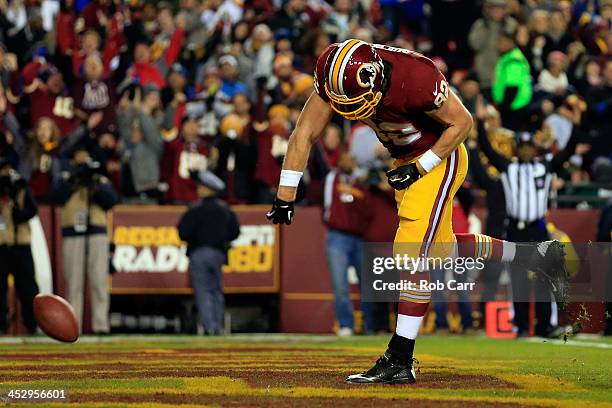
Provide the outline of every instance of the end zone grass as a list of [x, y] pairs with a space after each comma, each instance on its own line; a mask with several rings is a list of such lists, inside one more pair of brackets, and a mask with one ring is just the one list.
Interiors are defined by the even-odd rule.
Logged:
[[[72, 345], [36, 341], [31, 344], [0, 344], [0, 399], [11, 389], [65, 389], [70, 400], [66, 403], [41, 403], [45, 406], [122, 407], [219, 406], [250, 407], [386, 407], [402, 406], [425, 407], [486, 407], [491, 406], [528, 407], [535, 406], [558, 407], [612, 407], [612, 346], [609, 342], [593, 340], [563, 343], [535, 341], [493, 340], [477, 337], [421, 337], [417, 344], [416, 357], [420, 360], [417, 384], [409, 386], [349, 386], [343, 382], [346, 375], [369, 367], [385, 348], [387, 337], [364, 337], [344, 340], [323, 336], [235, 336], [210, 339], [194, 337], [129, 337], [96, 339], [86, 338]], [[32, 403], [6, 403], [12, 407], [33, 407]]]

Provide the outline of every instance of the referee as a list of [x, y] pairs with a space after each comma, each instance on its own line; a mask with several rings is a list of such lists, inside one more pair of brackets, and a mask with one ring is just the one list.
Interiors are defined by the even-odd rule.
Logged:
[[[544, 217], [548, 209], [548, 200], [550, 187], [553, 176], [574, 153], [578, 140], [578, 128], [574, 126], [571, 138], [564, 150], [549, 158], [538, 156], [538, 150], [533, 142], [532, 135], [526, 132], [517, 135], [517, 157], [509, 159], [496, 152], [492, 147], [487, 137], [483, 120], [478, 121], [478, 142], [481, 149], [493, 166], [499, 171], [505, 198], [507, 217], [507, 230], [506, 239], [515, 242], [534, 242], [550, 240], [545, 224]], [[524, 301], [531, 288], [527, 270], [515, 265], [511, 267], [512, 287], [514, 302], [514, 322], [517, 327], [519, 337], [527, 336], [529, 327], [529, 303]], [[536, 335], [544, 337], [556, 337], [561, 334], [561, 329], [550, 324], [551, 316], [551, 302], [536, 302]], [[549, 293], [545, 284], [539, 280], [535, 280], [536, 300], [541, 300], [541, 294]]]

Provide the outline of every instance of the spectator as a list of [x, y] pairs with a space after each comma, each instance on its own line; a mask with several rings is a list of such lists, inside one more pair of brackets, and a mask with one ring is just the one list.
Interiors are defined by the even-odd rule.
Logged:
[[[245, 44], [246, 53], [252, 57], [254, 61], [254, 68], [253, 77], [257, 91], [264, 89], [272, 75], [273, 69], [273, 62], [275, 54], [274, 45], [274, 40], [271, 28], [264, 24], [259, 24], [253, 28], [252, 34]], [[291, 0], [299, 2], [303, 0]]]
[[305, 33], [307, 26], [307, 16], [304, 12], [306, 3], [304, 0], [288, 0], [283, 5], [281, 9], [276, 12], [269, 22], [270, 29], [277, 33], [281, 32], [284, 33], [293, 39], [299, 39]]
[[476, 58], [475, 69], [478, 75], [481, 87], [485, 90], [491, 89], [493, 78], [493, 70], [499, 55], [499, 50], [497, 46], [498, 36], [500, 32], [514, 33], [518, 24], [513, 18], [508, 16], [506, 10], [506, 0], [486, 0], [484, 5], [483, 16], [474, 23], [469, 34], [469, 44], [476, 54]]
[[124, 93], [119, 103], [119, 113], [118, 117], [120, 141], [119, 150], [121, 157], [121, 183], [122, 195], [127, 198], [136, 200], [140, 202], [152, 202], [159, 197], [160, 172], [159, 161], [163, 152], [163, 140], [159, 128], [140, 104], [140, 90], [136, 90], [133, 101], [129, 101], [129, 92]]
[[20, 157], [19, 164], [20, 172], [29, 183], [34, 198], [39, 202], [43, 203], [48, 202], [53, 182], [59, 173], [62, 159], [71, 154], [73, 149], [78, 143], [85, 142], [92, 129], [98, 125], [102, 118], [102, 113], [96, 113], [87, 118], [87, 123], [77, 128], [64, 137], [60, 136], [60, 130], [52, 119], [43, 116], [36, 122], [31, 136], [25, 133], [12, 113], [8, 112], [5, 115], [5, 122], [11, 134], [12, 145]]
[[248, 90], [246, 85], [238, 80], [238, 76], [239, 72], [237, 59], [231, 55], [224, 55], [219, 60], [220, 74], [222, 82], [220, 90], [222, 102], [229, 104], [232, 99], [236, 94], [241, 93], [247, 94]]
[[610, 136], [612, 133], [612, 121], [609, 119], [612, 114], [612, 59], [606, 62], [603, 74], [603, 85], [596, 87], [590, 87], [586, 95], [588, 110], [588, 122], [591, 128], [597, 132], [596, 138], [593, 142], [593, 150], [602, 156], [610, 157], [612, 154], [612, 145], [610, 142]]
[[199, 136], [199, 131], [197, 117], [188, 115], [183, 118], [179, 135], [166, 138], [164, 142], [164, 151], [161, 161], [161, 170], [162, 180], [167, 184], [166, 199], [169, 203], [182, 204], [194, 203], [198, 199], [196, 183], [192, 176], [201, 170], [214, 169], [218, 156], [218, 150], [207, 140]]
[[[120, 103], [120, 96], [128, 89], [132, 106], [135, 87], [142, 90], [139, 110], [148, 111], [158, 132], [171, 139], [181, 131], [184, 116], [194, 117], [204, 146], [223, 145], [222, 167], [213, 170], [228, 183], [227, 199], [255, 201], [263, 197], [246, 190], [261, 191], [263, 176], [283, 155], [277, 155], [272, 162], [263, 145], [257, 150], [255, 144], [272, 140], [258, 137], [270, 129], [265, 113], [275, 104], [285, 104], [291, 112], [283, 133], [289, 133], [312, 86], [310, 78], [317, 57], [331, 42], [350, 37], [421, 51], [431, 57], [441, 56], [448, 70], [447, 75], [470, 111], [475, 112], [476, 96], [481, 92], [488, 96], [495, 77], [493, 68], [499, 56], [495, 43], [502, 32], [513, 32], [515, 43], [531, 65], [531, 74], [548, 92], [538, 92], [531, 102], [516, 110], [527, 98], [503, 84], [492, 92], [507, 127], [538, 126], [563, 103], [563, 98], [547, 94], [565, 88], [564, 96], [574, 91], [588, 103], [587, 117], [593, 124], [591, 138], [598, 147], [582, 165], [587, 169], [596, 155], [609, 155], [605, 104], [607, 88], [602, 74], [612, 37], [608, 32], [612, 8], [607, 0], [590, 7], [568, 1], [508, 2], [504, 0], [458, 1], [360, 2], [349, 0], [330, 2], [291, 0], [284, 2], [257, 1], [240, 5], [233, 0], [216, 0], [203, 3], [193, 0], [181, 0], [179, 9], [166, 2], [131, 2], [124, 4], [108, 0], [85, 1], [61, 0], [54, 27], [38, 2], [0, 1], [0, 80], [4, 88], [6, 110], [13, 115], [20, 130], [16, 137], [2, 129], [12, 160], [29, 182], [33, 162], [26, 152], [36, 143], [23, 136], [39, 132], [39, 118], [51, 118], [57, 127], [58, 148], [45, 153], [59, 162], [64, 159], [62, 140], [77, 130], [88, 117], [99, 111], [104, 113], [101, 123], [93, 130], [94, 138], [74, 139], [86, 144], [91, 156], [101, 164], [117, 186], [122, 185], [119, 159], [125, 152], [125, 143], [119, 143], [115, 109]], [[233, 183], [248, 185], [230, 164], [238, 149], [251, 158], [238, 161], [258, 177], [258, 188], [245, 188], [236, 198]], [[232, 111], [249, 123], [239, 139], [230, 140], [219, 124]], [[304, 178], [310, 200], [324, 171], [322, 166]], [[559, 74], [558, 52], [567, 54], [565, 66]], [[43, 198], [36, 181], [30, 183], [37, 197]], [[140, 199], [140, 193], [129, 190], [129, 200]], [[250, 105], [246, 114], [239, 112], [239, 104]], [[425, 5], [432, 10], [429, 16], [422, 11]], [[146, 202], [156, 201], [145, 193]], [[536, 126], [528, 124], [537, 116]]]
[[222, 265], [226, 262], [228, 250], [231, 242], [239, 236], [240, 230], [236, 216], [223, 201], [219, 200], [216, 195], [225, 188], [224, 183], [211, 172], [202, 169], [197, 176], [197, 194], [201, 201], [186, 212], [179, 221], [178, 228], [179, 237], [187, 243], [187, 252], [190, 262], [190, 274], [198, 311], [206, 333], [210, 335], [219, 335], [224, 333], [224, 303]]
[[313, 80], [311, 76], [302, 73], [293, 69], [293, 58], [285, 55], [277, 55], [274, 62], [274, 72], [278, 82], [272, 93], [273, 100], [277, 103], [284, 104], [289, 104], [294, 101], [298, 101], [304, 103], [313, 90]]
[[178, 110], [183, 110], [187, 101], [192, 99], [195, 93], [193, 88], [188, 85], [187, 74], [188, 76], [187, 69], [177, 62], [171, 66], [166, 79], [167, 86], [161, 90], [161, 97], [162, 105], [166, 107], [170, 103], [174, 103], [174, 108]]
[[[326, 241], [327, 257], [331, 278], [334, 300], [335, 312], [339, 327], [337, 334], [343, 337], [352, 335], [354, 328], [353, 306], [350, 297], [350, 289], [348, 281], [348, 270], [350, 266], [354, 267], [359, 277], [361, 273], [362, 251], [362, 236], [371, 217], [367, 199], [367, 193], [362, 184], [355, 174], [356, 166], [349, 152], [345, 152], [339, 157], [337, 170], [333, 170], [325, 177], [324, 192], [323, 219], [328, 229]], [[366, 302], [361, 302], [361, 309], [363, 314], [364, 332], [373, 331], [373, 325], [371, 319], [370, 305]]]
[[75, 100], [75, 115], [81, 120], [85, 121], [93, 112], [102, 112], [102, 117], [101, 122], [92, 130], [98, 137], [106, 133], [117, 134], [117, 127], [115, 89], [112, 78], [103, 78], [104, 67], [101, 58], [96, 54], [92, 54], [85, 59], [83, 67], [84, 73], [84, 78], [78, 80], [73, 93]]
[[283, 159], [287, 149], [290, 125], [289, 118], [290, 113], [288, 108], [283, 105], [273, 105], [268, 112], [268, 121], [254, 127], [257, 150], [257, 164], [254, 177], [256, 184], [255, 190], [256, 202], [261, 203], [272, 203], [276, 194]]
[[35, 278], [34, 264], [30, 247], [30, 229], [28, 221], [36, 215], [37, 208], [28, 188], [25, 180], [20, 177], [6, 160], [0, 157], [0, 265], [3, 265], [0, 269], [0, 333], [4, 333], [8, 329], [7, 282], [9, 273], [13, 276], [16, 292], [21, 304], [21, 309], [23, 316], [23, 322], [29, 334], [35, 334], [37, 327], [33, 312], [33, 301], [39, 290]]
[[53, 120], [58, 127], [62, 136], [67, 134], [79, 126], [79, 122], [75, 119], [74, 110], [74, 99], [69, 93], [64, 81], [63, 74], [54, 66], [48, 63], [43, 59], [36, 59], [25, 66], [22, 71], [23, 87], [26, 95], [27, 93], [30, 109], [30, 125], [34, 125], [43, 117], [47, 117]]
[[165, 86], [165, 81], [164, 77], [170, 67], [176, 60], [179, 54], [181, 45], [184, 35], [184, 19], [177, 19], [176, 28], [168, 42], [167, 47], [163, 44], [158, 44], [154, 50], [158, 52], [153, 53], [151, 48], [144, 42], [137, 43], [134, 52], [134, 64], [128, 71], [128, 75], [139, 84], [144, 85], [152, 83], [160, 89]]
[[40, 10], [36, 8], [32, 8], [28, 14], [27, 24], [16, 31], [9, 20], [6, 32], [6, 43], [8, 51], [19, 55], [19, 63], [21, 67], [23, 64], [34, 56], [40, 56], [46, 54], [46, 49], [41, 49], [46, 33], [43, 27], [43, 22], [41, 16]]
[[503, 31], [498, 33], [496, 46], [500, 56], [495, 66], [495, 79], [492, 90], [493, 101], [498, 105], [504, 127], [515, 130], [519, 129], [523, 126], [527, 116], [527, 107], [531, 101], [533, 92], [529, 64], [522, 52], [516, 46], [513, 32]]
[[92, 319], [92, 330], [98, 334], [106, 334], [110, 331], [108, 312], [109, 314], [110, 297], [108, 289], [108, 259], [109, 243], [106, 229], [107, 213], [119, 200], [108, 179], [99, 173], [100, 169], [99, 164], [92, 161], [87, 150], [82, 146], [76, 149], [69, 166], [54, 187], [53, 196], [55, 203], [61, 206], [61, 221], [63, 245], [64, 275], [67, 288], [67, 299], [74, 309], [80, 328], [83, 322], [83, 307], [84, 285], [86, 277], [91, 291]]
[[539, 89], [553, 96], [562, 96], [566, 93], [569, 83], [567, 75], [565, 71], [567, 66], [567, 59], [566, 55], [558, 51], [553, 51], [548, 55], [547, 64], [547, 68], [540, 73], [537, 84]]
[[341, 130], [337, 125], [330, 123], [325, 129], [321, 138], [317, 140], [313, 147], [309, 160], [308, 165], [309, 182], [306, 188], [306, 197], [308, 202], [312, 205], [321, 205], [323, 202], [323, 186], [324, 180], [329, 171], [335, 168], [339, 157], [341, 153], [342, 143], [342, 134]]
[[323, 28], [326, 34], [335, 42], [341, 42], [349, 38], [350, 34], [356, 31], [356, 29], [359, 23], [359, 16], [355, 6], [359, 3], [354, 3], [350, 0], [335, 0], [333, 3], [333, 10], [328, 17], [323, 23]]
[[[221, 122], [220, 127], [220, 133], [221, 139], [218, 144], [219, 154], [219, 158], [216, 169], [216, 174], [222, 178], [227, 186], [226, 199], [230, 204], [241, 203], [246, 203], [252, 198], [253, 192], [253, 174], [256, 166], [255, 159], [256, 156], [254, 144], [252, 140], [252, 130], [250, 123], [237, 114], [231, 113], [226, 116]], [[248, 101], [243, 94], [237, 94], [234, 99], [243, 99]], [[243, 102], [238, 102], [235, 106], [240, 106]]]
[[549, 126], [552, 132], [554, 141], [557, 149], [563, 149], [569, 141], [575, 124], [580, 123], [583, 114], [586, 110], [586, 103], [580, 98], [575, 95], [570, 95], [565, 99], [563, 104], [553, 113], [545, 119], [545, 125]]
[[561, 9], [555, 9], [550, 14], [550, 23], [548, 32], [546, 36], [546, 41], [543, 53], [543, 58], [547, 59], [549, 54], [554, 51], [559, 51], [563, 53], [567, 52], [569, 44], [573, 42], [573, 38], [568, 29], [569, 22]]
[[476, 77], [475, 72], [469, 72], [458, 85], [458, 92], [461, 99], [464, 105], [472, 114], [475, 113], [477, 98], [481, 93], [480, 85]]
[[100, 50], [101, 46], [100, 36], [97, 31], [91, 30], [85, 32], [81, 39], [81, 48], [72, 50], [72, 74], [74, 78], [81, 78], [85, 74], [83, 65], [88, 57], [98, 55], [102, 64], [102, 71], [97, 75], [100, 77], [105, 76], [109, 76], [112, 60], [116, 57], [123, 42], [123, 32], [118, 28], [113, 31], [108, 33], [103, 50]]

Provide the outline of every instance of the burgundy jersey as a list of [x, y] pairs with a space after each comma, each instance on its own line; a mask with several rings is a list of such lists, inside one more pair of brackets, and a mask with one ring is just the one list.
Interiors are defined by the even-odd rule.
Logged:
[[[447, 100], [449, 89], [448, 84], [443, 74], [438, 70], [430, 59], [416, 52], [404, 49], [375, 44], [373, 47], [382, 59], [385, 67], [386, 84], [383, 98], [377, 106], [374, 114], [362, 121], [373, 129], [382, 143], [394, 158], [413, 158], [423, 153], [432, 147], [446, 127], [426, 114], [440, 107]], [[325, 72], [325, 63], [329, 54], [339, 44], [331, 44], [319, 58], [315, 73], [315, 90], [322, 99], [329, 101], [324, 89], [326, 79]]]
[[208, 163], [209, 149], [208, 144], [201, 139], [197, 142], [185, 142], [183, 138], [179, 136], [172, 140], [165, 142], [165, 147], [161, 162], [161, 177], [168, 185], [168, 190], [165, 197], [171, 202], [176, 203], [188, 203], [197, 201], [196, 183], [192, 177], [192, 173], [207, 168]]
[[74, 116], [74, 101], [67, 91], [56, 95], [40, 87], [36, 87], [33, 91], [28, 91], [32, 86], [35, 79], [42, 64], [35, 62], [31, 62], [23, 69], [22, 73], [24, 84], [26, 91], [29, 95], [30, 115], [32, 126], [42, 117], [52, 118], [60, 130], [62, 137], [78, 127], [80, 123]]
[[89, 81], [84, 79], [79, 79], [75, 85], [73, 94], [75, 107], [89, 115], [98, 111], [103, 111], [103, 118], [93, 131], [97, 134], [107, 133], [113, 133], [117, 132], [116, 115], [115, 91], [111, 79]]
[[328, 228], [350, 234], [358, 235], [362, 235], [370, 221], [372, 214], [367, 192], [360, 183], [357, 182], [356, 178], [350, 175], [340, 173], [336, 170], [332, 170], [327, 175], [324, 182], [324, 194], [323, 219]]
[[276, 126], [269, 126], [264, 129], [256, 130], [255, 136], [257, 149], [257, 159], [254, 180], [272, 189], [277, 187], [280, 181], [280, 173], [282, 169], [282, 161], [287, 149], [288, 141], [288, 136], [287, 131]]

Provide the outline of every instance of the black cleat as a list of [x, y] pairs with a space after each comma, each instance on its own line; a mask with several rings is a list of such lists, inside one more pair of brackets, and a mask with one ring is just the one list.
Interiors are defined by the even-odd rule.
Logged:
[[411, 364], [403, 363], [392, 357], [390, 352], [386, 351], [377, 361], [372, 368], [365, 372], [351, 375], [346, 378], [346, 383], [355, 384], [412, 384], [416, 382], [416, 377], [415, 372]]
[[542, 242], [537, 244], [531, 259], [527, 264], [527, 268], [537, 273], [538, 277], [544, 281], [550, 288], [558, 304], [560, 309], [565, 309], [569, 299], [569, 276], [566, 269], [565, 262], [565, 253], [563, 244], [556, 240]]

